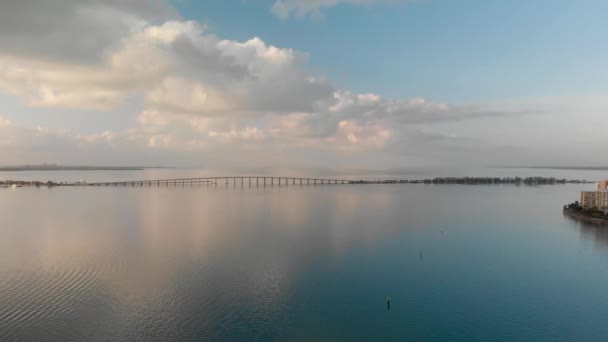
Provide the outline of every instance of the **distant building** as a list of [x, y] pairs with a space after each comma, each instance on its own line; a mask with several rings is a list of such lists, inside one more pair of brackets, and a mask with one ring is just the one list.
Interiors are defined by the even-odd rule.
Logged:
[[597, 185], [596, 191], [582, 191], [580, 205], [584, 208], [595, 208], [603, 210], [608, 210], [608, 180], [601, 180]]

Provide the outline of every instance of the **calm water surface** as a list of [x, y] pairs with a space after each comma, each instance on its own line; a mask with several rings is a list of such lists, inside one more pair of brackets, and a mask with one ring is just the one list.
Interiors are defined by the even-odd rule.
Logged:
[[[579, 190], [590, 185], [571, 185], [534, 187], [433, 185], [412, 184], [406, 185], [355, 185], [254, 188], [191, 187], [165, 188], [34, 188], [0, 189], [0, 341], [159, 341], [272, 340], [551, 341], [595, 341], [608, 340], [608, 228], [581, 224], [562, 215], [560, 206], [575, 199]], [[386, 296], [392, 297], [390, 311], [386, 305]]]

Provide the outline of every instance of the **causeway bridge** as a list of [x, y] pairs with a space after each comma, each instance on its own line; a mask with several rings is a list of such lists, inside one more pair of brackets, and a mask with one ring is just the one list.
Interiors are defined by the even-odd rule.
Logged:
[[182, 178], [176, 179], [141, 180], [131, 181], [105, 182], [98, 182], [82, 184], [89, 186], [112, 186], [117, 187], [170, 186], [203, 185], [244, 186], [256, 187], [263, 186], [278, 186], [301, 185], [323, 185], [354, 184], [358, 181], [340, 179], [318, 178], [287, 177], [265, 176], [224, 176], [222, 177]]

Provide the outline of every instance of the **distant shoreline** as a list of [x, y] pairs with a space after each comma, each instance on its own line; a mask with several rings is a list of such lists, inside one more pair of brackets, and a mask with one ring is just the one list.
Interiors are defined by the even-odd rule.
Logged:
[[244, 186], [246, 179], [249, 186], [253, 184], [260, 185], [259, 180], [263, 178], [263, 186], [266, 186], [266, 180], [269, 180], [269, 185], [287, 186], [291, 180], [291, 185], [295, 185], [298, 180], [299, 185], [322, 184], [328, 185], [347, 184], [354, 185], [377, 184], [416, 184], [449, 185], [498, 185], [502, 184], [516, 186], [533, 186], [594, 183], [586, 180], [578, 180], [558, 179], [551, 177], [528, 177], [524, 178], [518, 177], [511, 178], [469, 177], [447, 177], [428, 179], [406, 180], [408, 179], [375, 180], [319, 179], [300, 177], [255, 176], [218, 176], [214, 177], [163, 179], [158, 180], [148, 179], [125, 181], [103, 182], [88, 183], [83, 181], [78, 182], [30, 181], [18, 181], [12, 180], [0, 181], [0, 186], [4, 187], [13, 186], [40, 186], [45, 185], [50, 187], [57, 186], [134, 186], [187, 185], [209, 183], [217, 184], [218, 180], [225, 181], [226, 185], [236, 185], [237, 181]]
[[608, 166], [491, 166], [494, 168], [505, 168], [510, 169], [514, 168], [521, 169], [537, 169], [558, 170], [577, 170], [582, 171], [580, 170], [599, 171], [608, 171]]
[[0, 167], [0, 172], [14, 172], [37, 171], [139, 171], [147, 169], [160, 169], [171, 168], [169, 167], [126, 167], [104, 166], [63, 166], [51, 165], [47, 166], [43, 165], [33, 165], [31, 166], [18, 166]]
[[553, 177], [470, 177], [438, 177], [430, 179], [417, 179], [409, 180], [405, 179], [399, 180], [390, 179], [386, 180], [380, 180], [368, 181], [366, 180], [352, 181], [352, 184], [391, 184], [395, 183], [424, 184], [448, 184], [471, 185], [498, 185], [502, 184], [513, 185], [527, 185], [531, 186], [542, 185], [579, 184], [587, 184], [594, 183], [597, 181], [565, 179], [565, 178], [560, 179]]

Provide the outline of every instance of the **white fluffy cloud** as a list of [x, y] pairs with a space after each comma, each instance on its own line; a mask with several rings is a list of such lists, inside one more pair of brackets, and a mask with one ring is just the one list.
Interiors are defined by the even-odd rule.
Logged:
[[331, 96], [332, 88], [325, 80], [306, 74], [301, 67], [307, 57], [290, 49], [282, 49], [266, 44], [258, 37], [244, 42], [221, 40], [210, 34], [205, 34], [205, 27], [193, 22], [170, 21], [159, 25], [139, 23], [129, 35], [117, 42], [114, 47], [103, 52], [104, 57], [97, 64], [80, 64], [50, 60], [31, 54], [13, 57], [0, 51], [0, 89], [25, 98], [28, 104], [40, 106], [53, 106], [79, 108], [112, 109], [130, 96], [137, 95], [143, 96], [150, 107], [200, 115], [219, 115], [227, 111], [270, 111], [313, 110], [316, 103]]
[[[77, 127], [61, 133], [20, 128], [4, 119], [0, 123], [3, 135], [0, 139], [0, 146], [22, 146], [44, 139], [61, 140], [61, 144], [47, 144], [70, 150], [66, 145], [73, 144], [75, 148], [96, 150], [101, 146], [139, 155], [144, 151], [179, 151], [207, 157], [215, 153], [247, 156], [261, 151], [278, 151], [274, 155], [278, 160], [285, 157], [280, 151], [291, 149], [326, 152], [344, 156], [363, 155], [372, 151], [393, 151], [406, 142], [416, 142], [420, 148], [436, 142], [419, 138], [422, 131], [411, 127], [510, 116], [518, 113], [471, 106], [459, 106], [422, 99], [389, 99], [377, 94], [359, 94], [336, 88], [323, 76], [307, 71], [308, 55], [293, 49], [273, 46], [256, 37], [244, 41], [224, 40], [209, 32], [204, 24], [181, 20], [167, 3], [159, 0], [97, 1], [60, 0], [51, 6], [46, 0], [0, 3], [0, 91], [21, 98], [26, 106], [98, 110], [100, 115], [120, 108], [130, 99], [142, 105], [136, 126], [120, 131], [105, 131], [95, 134], [80, 134]], [[372, 0], [330, 1], [278, 0], [272, 9], [281, 16], [306, 15], [339, 3], [372, 4]], [[453, 139], [449, 143], [460, 144], [461, 140]]]

